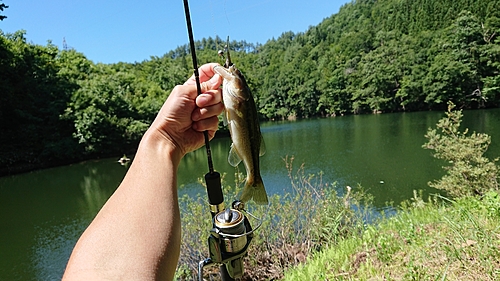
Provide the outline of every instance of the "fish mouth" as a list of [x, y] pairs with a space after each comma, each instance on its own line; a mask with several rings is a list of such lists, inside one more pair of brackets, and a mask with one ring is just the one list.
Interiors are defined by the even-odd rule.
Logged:
[[213, 71], [216, 73], [217, 73], [222, 76], [224, 80], [231, 81], [238, 77], [234, 66], [231, 66], [228, 68], [225, 67], [220, 65], [217, 65], [213, 67]]
[[245, 94], [243, 88], [247, 87], [242, 84], [241, 77], [238, 69], [233, 65], [228, 68], [223, 66], [217, 65], [213, 67], [214, 72], [215, 72], [222, 76], [224, 80], [224, 84], [226, 89], [225, 92], [232, 97], [242, 102], [248, 100], [248, 95]]
[[[237, 71], [238, 71], [234, 65], [235, 64], [233, 64], [228, 67], [220, 65], [216, 65], [213, 67], [213, 71], [216, 73], [218, 73], [226, 79], [228, 79], [227, 75], [231, 75], [233, 77], [237, 76]], [[222, 71], [226, 72], [225, 73], [223, 76], [220, 71], [216, 69], [223, 69]]]

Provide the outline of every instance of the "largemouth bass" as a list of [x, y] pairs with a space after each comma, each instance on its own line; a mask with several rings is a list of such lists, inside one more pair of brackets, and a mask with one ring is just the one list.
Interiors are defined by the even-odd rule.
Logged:
[[252, 199], [258, 204], [268, 204], [268, 197], [260, 174], [259, 163], [259, 157], [265, 153], [265, 145], [260, 130], [255, 102], [244, 77], [241, 73], [230, 61], [229, 52], [228, 59], [225, 66], [218, 66], [214, 67], [214, 71], [223, 77], [223, 100], [227, 122], [231, 137], [232, 143], [229, 154], [228, 160], [231, 165], [235, 167], [243, 160], [247, 175], [246, 180], [240, 200], [244, 202], [248, 201]]

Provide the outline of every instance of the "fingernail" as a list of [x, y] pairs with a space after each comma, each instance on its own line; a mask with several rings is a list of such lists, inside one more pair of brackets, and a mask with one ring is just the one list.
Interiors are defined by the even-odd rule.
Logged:
[[196, 101], [196, 105], [201, 108], [206, 106], [207, 104], [210, 100], [210, 98], [205, 94], [201, 94], [203, 95], [198, 96]]
[[204, 104], [208, 101], [208, 97], [207, 96], [202, 94], [203, 95], [198, 96], [198, 103]]

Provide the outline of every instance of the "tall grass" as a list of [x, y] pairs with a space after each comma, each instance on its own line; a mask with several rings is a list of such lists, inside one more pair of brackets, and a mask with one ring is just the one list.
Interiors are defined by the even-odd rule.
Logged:
[[[285, 270], [303, 262], [313, 254], [325, 249], [346, 237], [360, 234], [364, 229], [364, 219], [370, 211], [366, 206], [370, 206], [371, 198], [361, 192], [355, 192], [348, 186], [340, 197], [335, 185], [323, 181], [322, 174], [307, 174], [303, 164], [295, 169], [293, 157], [286, 157], [284, 161], [285, 171], [290, 179], [290, 186], [284, 186], [283, 195], [274, 194], [269, 196], [270, 202], [269, 207], [263, 208], [255, 207], [250, 211], [257, 217], [263, 218], [262, 224], [252, 242], [245, 260], [245, 274], [242, 280], [262, 280], [279, 279], [283, 277]], [[181, 198], [182, 214], [182, 238], [181, 255], [178, 267], [177, 280], [191, 280], [195, 278], [199, 261], [207, 257], [208, 253], [207, 239], [212, 226], [206, 200], [204, 194], [194, 198], [186, 196]], [[225, 198], [236, 198], [243, 182], [242, 175], [238, 174], [237, 181], [234, 186], [224, 185]], [[205, 278], [209, 280], [218, 280], [216, 271], [206, 270]]]
[[325, 249], [317, 254], [304, 265], [299, 266], [286, 272], [284, 280], [500, 280], [500, 206], [498, 158], [491, 160], [483, 156], [490, 143], [490, 138], [487, 134], [468, 133], [468, 129], [459, 132], [462, 115], [462, 111], [452, 111], [454, 105], [450, 103], [445, 117], [438, 121], [436, 129], [429, 129], [426, 135], [428, 141], [423, 147], [434, 151], [434, 156], [447, 161], [449, 165], [444, 168], [448, 173], [437, 181], [430, 183], [433, 187], [446, 191], [453, 200], [436, 195], [425, 202], [420, 194], [414, 193], [414, 197], [400, 206], [396, 213], [391, 216], [367, 225], [363, 231], [354, 236], [339, 235], [336, 245]]
[[435, 197], [426, 203], [416, 194], [411, 202], [403, 205], [396, 215], [369, 226], [359, 236], [342, 239], [337, 245], [326, 250], [317, 255], [304, 266], [297, 267], [287, 272], [284, 280], [500, 280], [500, 196], [496, 191], [490, 191], [483, 198], [471, 197], [461, 198], [453, 201], [442, 197]]

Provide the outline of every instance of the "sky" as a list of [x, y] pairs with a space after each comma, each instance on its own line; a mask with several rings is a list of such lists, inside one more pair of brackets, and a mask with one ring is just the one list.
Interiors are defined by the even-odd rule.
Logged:
[[[144, 1], [116, 0], [0, 0], [9, 7], [0, 13], [8, 18], [0, 22], [0, 29], [5, 33], [12, 33], [19, 30], [25, 30], [27, 41], [35, 44], [46, 45], [49, 40], [61, 49], [65, 40], [67, 47], [82, 53], [89, 59], [96, 63], [141, 62], [155, 56], [159, 57], [181, 45], [189, 44], [183, 2], [179, 0], [148, 0]], [[194, 36], [195, 40], [218, 36], [225, 39], [228, 35], [231, 40], [244, 40], [249, 43], [264, 43], [273, 38], [278, 38], [283, 32], [292, 31], [296, 33], [306, 31], [311, 26], [317, 25], [325, 18], [337, 13], [340, 7], [350, 0], [214, 0], [189, 0], [189, 6]]]

